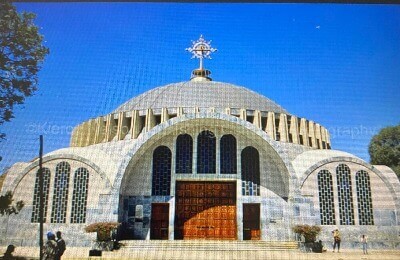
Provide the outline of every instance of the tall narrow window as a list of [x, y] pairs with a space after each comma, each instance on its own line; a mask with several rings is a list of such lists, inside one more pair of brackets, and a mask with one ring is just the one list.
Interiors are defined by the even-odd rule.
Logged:
[[318, 174], [318, 181], [319, 199], [320, 211], [321, 225], [336, 225], [335, 216], [334, 204], [333, 187], [333, 183], [332, 176], [330, 172], [326, 170], [321, 170]]
[[221, 174], [236, 174], [237, 172], [237, 161], [236, 142], [236, 138], [232, 135], [228, 134], [230, 135], [225, 135], [221, 138], [220, 145], [220, 158]]
[[81, 167], [76, 170], [74, 176], [74, 186], [72, 203], [71, 218], [71, 223], [86, 223], [86, 215], [87, 199], [88, 193], [89, 175], [89, 171], [85, 168]]
[[371, 190], [370, 179], [369, 175], [366, 171], [362, 170], [356, 173], [356, 185], [358, 205], [359, 225], [374, 225], [373, 211], [372, 202]]
[[160, 146], [155, 149], [153, 155], [153, 159], [152, 182], [152, 196], [166, 196], [170, 195], [171, 175], [171, 160], [172, 154], [169, 148], [165, 146]]
[[176, 146], [176, 169], [176, 173], [192, 173], [192, 169], [193, 149], [193, 140], [191, 136], [187, 134], [182, 134], [177, 137]]
[[250, 146], [243, 149], [241, 155], [241, 160], [242, 182], [242, 195], [253, 196], [260, 196], [260, 167], [259, 152], [253, 147]]
[[207, 130], [202, 132], [198, 135], [197, 160], [197, 173], [216, 173], [216, 138], [213, 132]]
[[[46, 222], [47, 211], [48, 207], [48, 200], [50, 184], [51, 173], [49, 169], [47, 168], [43, 168], [43, 198], [44, 200], [43, 204], [44, 208], [43, 209], [43, 222]], [[39, 221], [39, 211], [40, 203], [39, 198], [40, 200], [39, 193], [39, 176], [40, 172], [39, 169], [36, 173], [33, 202], [33, 207], [31, 221], [33, 223], [38, 223]]]
[[340, 164], [336, 169], [337, 177], [338, 201], [339, 205], [340, 225], [354, 225], [354, 211], [353, 207], [352, 188], [350, 170], [348, 166], [344, 164]]
[[51, 223], [66, 223], [66, 213], [68, 197], [69, 178], [71, 169], [69, 163], [65, 162], [60, 162], [56, 167], [53, 198], [53, 202], [51, 218]]

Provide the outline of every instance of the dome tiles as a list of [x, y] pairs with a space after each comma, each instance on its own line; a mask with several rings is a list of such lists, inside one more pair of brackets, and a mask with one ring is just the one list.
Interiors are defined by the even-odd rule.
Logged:
[[185, 82], [175, 83], [155, 88], [127, 101], [111, 113], [116, 113], [126, 111], [152, 109], [187, 107], [191, 107], [208, 108], [212, 107], [217, 108], [242, 108], [250, 110], [256, 110], [288, 114], [286, 110], [271, 100], [257, 93], [246, 88], [227, 83], [210, 81], [189, 81]]

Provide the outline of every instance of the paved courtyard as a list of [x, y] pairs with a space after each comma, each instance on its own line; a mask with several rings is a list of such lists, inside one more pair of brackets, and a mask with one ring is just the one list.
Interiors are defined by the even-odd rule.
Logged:
[[[369, 259], [373, 260], [377, 259], [381, 260], [385, 259], [396, 260], [400, 259], [400, 250], [370, 250], [369, 255], [363, 255], [361, 250], [344, 250], [339, 253], [326, 252], [321, 254], [315, 253], [305, 253], [298, 250], [277, 250], [251, 251], [243, 250], [239, 251], [209, 250], [175, 250], [165, 249], [153, 250], [123, 249], [111, 252], [104, 252], [102, 257], [88, 257], [90, 248], [76, 248], [68, 248], [62, 260], [73, 259], [182, 259], [186, 260], [197, 259], [224, 259], [228, 260], [235, 259], [250, 259], [254, 260], [258, 259], [289, 260], [316, 260], [320, 259], [335, 260], [343, 260], [351, 259], [358, 260]], [[39, 252], [38, 248], [28, 247], [17, 247], [14, 255], [25, 257], [28, 259], [38, 259]], [[6, 250], [5, 246], [0, 248], [2, 253]]]

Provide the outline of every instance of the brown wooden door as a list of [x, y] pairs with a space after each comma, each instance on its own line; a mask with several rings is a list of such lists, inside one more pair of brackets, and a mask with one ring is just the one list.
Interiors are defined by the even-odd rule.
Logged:
[[252, 203], [248, 203], [250, 204], [243, 204], [243, 240], [260, 240], [261, 236], [260, 227], [260, 204]]
[[236, 221], [236, 183], [230, 182], [177, 182], [176, 189], [175, 235], [175, 239], [236, 239], [236, 232], [237, 228]]
[[168, 240], [168, 236], [169, 216], [169, 204], [167, 203], [153, 203], [152, 205], [151, 214], [150, 235], [150, 239], [155, 239]]

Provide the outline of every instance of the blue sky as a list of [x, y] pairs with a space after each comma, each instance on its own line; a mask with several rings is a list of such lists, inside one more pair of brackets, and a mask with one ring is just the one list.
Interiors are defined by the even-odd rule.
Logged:
[[185, 49], [202, 34], [218, 50], [213, 56], [213, 60], [205, 60], [205, 67], [211, 70], [213, 80], [227, 82], [247, 87], [272, 99], [293, 114], [319, 123], [329, 129], [332, 137], [332, 148], [349, 152], [369, 162], [368, 142], [382, 127], [400, 124], [400, 5], [282, 4], [182, 4], [160, 3], [17, 3], [18, 9], [37, 13], [36, 24], [40, 26], [50, 52], [39, 75], [39, 90], [15, 111], [15, 119], [1, 126], [1, 131], [7, 133], [7, 140], [0, 142], [0, 150], [4, 160], [0, 162], [0, 171], [18, 161], [29, 161], [38, 155], [39, 134], [44, 134], [46, 153], [69, 145], [70, 132], [73, 127], [84, 121], [110, 112], [127, 100], [157, 86], [189, 80], [191, 71], [199, 65]]

